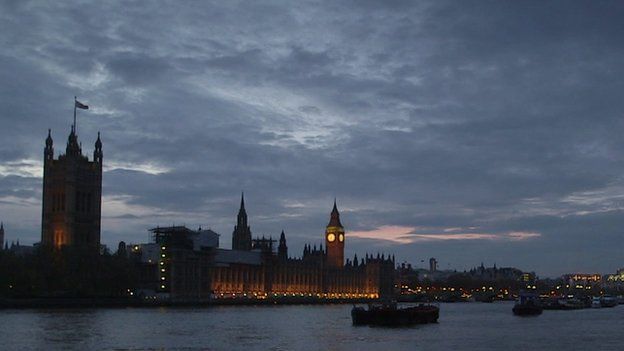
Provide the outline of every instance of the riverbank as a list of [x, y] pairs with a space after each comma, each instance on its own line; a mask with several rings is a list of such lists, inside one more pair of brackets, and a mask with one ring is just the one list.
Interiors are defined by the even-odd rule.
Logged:
[[180, 299], [175, 300], [163, 299], [110, 298], [105, 298], [100, 297], [96, 298], [24, 298], [0, 299], [0, 309], [12, 309], [57, 308], [61, 309], [74, 308], [118, 308], [135, 307], [139, 308], [188, 306], [189, 307], [228, 306], [257, 305], [312, 305], [368, 303], [374, 301], [373, 299], [350, 299], [328, 298], [304, 297], [284, 297], [257, 299], [253, 298], [226, 298], [199, 300], [193, 299], [184, 300]]

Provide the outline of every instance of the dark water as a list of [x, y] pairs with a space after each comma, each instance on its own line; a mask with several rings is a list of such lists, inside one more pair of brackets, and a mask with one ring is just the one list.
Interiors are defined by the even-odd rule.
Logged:
[[514, 317], [511, 312], [512, 303], [465, 303], [461, 304], [441, 304], [440, 323], [396, 329], [351, 326], [350, 305], [250, 307], [131, 309], [55, 310], [0, 310], [0, 349], [13, 350], [145, 350], [356, 350], [541, 350], [624, 350], [624, 306], [607, 309], [589, 309], [573, 311], [546, 311], [539, 317]]

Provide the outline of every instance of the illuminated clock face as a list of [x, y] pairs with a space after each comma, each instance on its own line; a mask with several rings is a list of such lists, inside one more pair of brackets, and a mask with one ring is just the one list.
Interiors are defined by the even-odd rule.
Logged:
[[327, 240], [330, 242], [334, 242], [335, 240], [335, 234], [331, 233], [327, 235]]
[[343, 234], [339, 234], [339, 237], [338, 238], [340, 242], [343, 242], [344, 240], [344, 236]]

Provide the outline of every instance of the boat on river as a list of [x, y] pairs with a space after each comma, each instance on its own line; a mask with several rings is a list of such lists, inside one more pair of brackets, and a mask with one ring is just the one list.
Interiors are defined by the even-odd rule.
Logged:
[[390, 326], [402, 326], [418, 324], [437, 323], [439, 316], [439, 307], [434, 305], [421, 303], [415, 306], [410, 307], [398, 308], [396, 302], [376, 304], [369, 304], [367, 310], [363, 307], [358, 307], [354, 306], [351, 312], [352, 320], [354, 325], [367, 325]]
[[518, 302], [514, 306], [512, 310], [514, 315], [523, 316], [531, 316], [538, 315], [542, 314], [543, 309], [541, 305], [539, 300], [539, 296], [535, 293], [532, 292], [520, 291]]
[[605, 295], [600, 298], [600, 303], [601, 307], [614, 307], [619, 304], [617, 298], [614, 297], [609, 295]]

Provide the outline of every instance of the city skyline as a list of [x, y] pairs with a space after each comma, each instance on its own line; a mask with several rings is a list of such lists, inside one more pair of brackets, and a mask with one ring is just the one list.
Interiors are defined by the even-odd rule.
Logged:
[[482, 262], [515, 267], [549, 277], [571, 272], [610, 273], [622, 267], [621, 241], [624, 224], [624, 175], [621, 109], [622, 44], [621, 5], [605, 6], [566, 1], [557, 6], [537, 6], [532, 2], [459, 5], [439, 1], [415, 5], [366, 3], [286, 6], [278, 3], [180, 5], [170, 7], [129, 4], [123, 13], [105, 4], [78, 5], [17, 2], [0, 4], [2, 50], [0, 72], [4, 84], [0, 125], [0, 215], [7, 238], [29, 245], [40, 240], [44, 140], [50, 127], [59, 154], [70, 131], [74, 96], [91, 108], [78, 116], [78, 138], [88, 156], [99, 130], [106, 158], [103, 163], [102, 243], [113, 249], [119, 241], [143, 242], [153, 226], [174, 224], [211, 228], [221, 234], [222, 246], [227, 248], [243, 190], [252, 234], [278, 237], [283, 229], [293, 250], [299, 252], [305, 243], [321, 243], [332, 201], [337, 198], [348, 244], [344, 257], [368, 251], [394, 253], [398, 262], [420, 263], [436, 256], [442, 269], [468, 270]]

